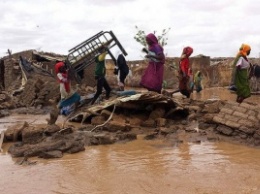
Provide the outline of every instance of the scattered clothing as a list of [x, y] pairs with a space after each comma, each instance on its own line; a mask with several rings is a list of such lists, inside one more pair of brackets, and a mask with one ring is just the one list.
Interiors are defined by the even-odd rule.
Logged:
[[75, 92], [73, 95], [66, 99], [61, 100], [58, 105], [58, 107], [60, 110], [60, 114], [67, 116], [68, 115], [75, 110], [75, 109], [77, 105], [80, 101], [81, 98], [79, 94]]
[[123, 54], [119, 53], [117, 57], [116, 64], [115, 74], [119, 75], [118, 76], [118, 85], [121, 91], [123, 91], [125, 86], [125, 80], [127, 76], [129, 73], [129, 68], [126, 62], [125, 58]]
[[134, 90], [126, 90], [122, 91], [118, 91], [115, 93], [119, 96], [129, 96], [137, 94], [138, 93]]

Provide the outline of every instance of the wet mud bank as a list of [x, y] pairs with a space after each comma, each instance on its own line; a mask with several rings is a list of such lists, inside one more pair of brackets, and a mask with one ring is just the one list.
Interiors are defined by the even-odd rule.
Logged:
[[95, 146], [107, 144], [122, 143], [135, 140], [139, 134], [147, 141], [152, 141], [159, 138], [164, 140], [176, 146], [185, 142], [200, 143], [204, 141], [226, 141], [260, 148], [260, 108], [258, 104], [244, 102], [240, 104], [231, 101], [217, 100], [216, 99], [203, 101], [172, 97], [146, 92], [148, 93], [139, 94], [128, 97], [115, 98], [91, 107], [82, 107], [65, 121], [57, 124], [48, 122], [45, 124], [37, 124], [26, 122], [9, 127], [4, 134], [4, 142], [13, 142], [8, 151], [12, 157], [22, 157], [27, 158], [36, 156], [43, 158], [59, 158], [68, 153], [70, 154], [84, 151], [86, 146]]

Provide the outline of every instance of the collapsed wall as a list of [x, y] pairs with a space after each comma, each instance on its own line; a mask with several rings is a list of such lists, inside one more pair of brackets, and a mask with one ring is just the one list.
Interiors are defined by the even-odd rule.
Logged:
[[[59, 98], [59, 86], [57, 82], [56, 77], [54, 73], [54, 66], [57, 60], [63, 60], [65, 57], [61, 55], [56, 55], [52, 53], [40, 53], [34, 50], [30, 50], [8, 55], [0, 60], [1, 67], [0, 75], [2, 90], [12, 97], [7, 99], [12, 100], [9, 102], [7, 107], [26, 107], [40, 105], [46, 105], [50, 99], [54, 99], [54, 100]], [[25, 62], [27, 66], [23, 66], [23, 64], [21, 61]]]

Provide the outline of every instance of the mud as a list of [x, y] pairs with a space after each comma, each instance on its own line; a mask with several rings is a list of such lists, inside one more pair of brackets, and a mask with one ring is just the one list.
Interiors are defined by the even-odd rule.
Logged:
[[[14, 157], [22, 157], [26, 158], [36, 156], [46, 158], [60, 158], [66, 153], [73, 153], [84, 151], [86, 146], [117, 143], [135, 140], [138, 135], [143, 135], [145, 140], [164, 139], [174, 145], [183, 143], [183, 136], [190, 142], [200, 143], [206, 141], [230, 141], [256, 147], [260, 147], [260, 118], [258, 98], [256, 102], [245, 101], [241, 105], [228, 100], [218, 98], [221, 94], [216, 89], [212, 96], [203, 99], [194, 93], [191, 99], [186, 99], [181, 96], [171, 94], [166, 90], [162, 95], [144, 91], [138, 91], [136, 95], [128, 96], [119, 96], [115, 93], [107, 102], [102, 99], [98, 105], [90, 106], [86, 103], [79, 108], [62, 123], [56, 123], [59, 114], [55, 108], [60, 98], [59, 86], [53, 72], [55, 61], [61, 56], [48, 56], [33, 52], [27, 52], [32, 70], [25, 71], [19, 67], [19, 55], [10, 56], [4, 59], [5, 72], [4, 76], [5, 90], [0, 92], [0, 117], [4, 117], [15, 113], [41, 115], [49, 115], [45, 122], [40, 124], [25, 122], [9, 127], [4, 133], [4, 142], [14, 142], [7, 151]], [[204, 73], [204, 85], [210, 86], [215, 85], [226, 85], [230, 72], [229, 64], [233, 59], [226, 59], [209, 67], [209, 58], [204, 58], [208, 63]], [[95, 89], [83, 83], [78, 86], [78, 92], [82, 97], [93, 93]], [[175, 63], [177, 59], [169, 59], [166, 65], [169, 75], [177, 71], [171, 68], [171, 63]], [[138, 65], [133, 72], [138, 73], [133, 77], [139, 78], [145, 65]], [[193, 69], [200, 68], [200, 58], [193, 58]], [[177, 84], [172, 83], [166, 87], [175, 88]], [[14, 82], [9, 82], [15, 74]], [[226, 82], [221, 78], [226, 77]]]
[[[245, 102], [239, 105], [237, 103], [216, 99], [203, 101], [197, 100], [187, 99], [180, 97], [169, 98], [158, 94], [145, 92], [136, 96], [116, 98], [112, 99], [92, 107], [85, 106], [80, 109], [66, 122], [58, 124], [48, 124], [48, 118], [45, 124], [37, 124], [25, 122], [8, 128], [5, 132], [5, 142], [15, 142], [9, 147], [8, 152], [14, 157], [23, 157], [25, 158], [37, 156], [43, 158], [59, 158], [68, 153], [75, 153], [84, 151], [86, 146], [102, 145], [120, 143], [135, 140], [139, 134], [146, 140], [164, 139], [172, 145], [177, 145], [181, 144], [185, 141], [193, 143], [212, 142], [225, 141], [255, 147], [260, 147], [260, 133], [259, 122], [260, 112], [259, 105]], [[80, 125], [73, 125], [77, 121]], [[242, 110], [244, 114], [239, 114]], [[136, 108], [138, 104], [139, 109]]]

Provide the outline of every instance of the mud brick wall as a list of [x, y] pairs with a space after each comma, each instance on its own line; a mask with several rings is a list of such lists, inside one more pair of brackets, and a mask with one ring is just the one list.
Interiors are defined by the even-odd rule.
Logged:
[[90, 64], [86, 69], [85, 67], [84, 72], [83, 79], [81, 81], [82, 84], [87, 84], [85, 85], [93, 87], [96, 86], [95, 73], [95, 64], [93, 63], [94, 64]]
[[5, 71], [4, 69], [5, 74], [4, 76], [5, 88], [8, 89], [13, 83], [13, 78], [14, 80], [13, 75], [14, 77], [13, 70], [13, 64], [12, 60], [6, 60], [4, 61]]
[[19, 102], [21, 105], [22, 106], [32, 106], [35, 98], [36, 98], [37, 93], [36, 90], [36, 84], [38, 80], [32, 80], [30, 78], [25, 86], [24, 90], [20, 96], [19, 97]]
[[[180, 58], [176, 57], [171, 57], [173, 58], [168, 57], [166, 60], [164, 67], [164, 79], [167, 84], [166, 88], [177, 89], [178, 87], [178, 71]], [[148, 60], [138, 60], [134, 61], [127, 61], [127, 63], [132, 72], [132, 77], [127, 77], [126, 82], [126, 86], [133, 87], [140, 87], [139, 82], [140, 84], [141, 77], [143, 74], [148, 64]], [[203, 56], [201, 57], [191, 57], [190, 60], [191, 66], [193, 70], [194, 74], [199, 70], [201, 71], [205, 78], [204, 80], [206, 83], [210, 76], [208, 76], [207, 71], [210, 65], [210, 57]], [[109, 83], [113, 86], [117, 84], [117, 78], [113, 73], [114, 68], [115, 66], [113, 61], [108, 59], [106, 61], [107, 75], [107, 79]], [[175, 65], [175, 68], [171, 67]]]
[[244, 102], [240, 104], [233, 102], [228, 102], [226, 105], [221, 108], [219, 114], [213, 117], [213, 121], [217, 123], [222, 124], [231, 128], [241, 130], [247, 133], [247, 132], [243, 130], [248, 130], [248, 133], [259, 130], [260, 132], [260, 106], [258, 105], [249, 104], [245, 102]]
[[[5, 68], [4, 73], [5, 71], [4, 76], [5, 90], [10, 91], [16, 89], [18, 89], [21, 85], [21, 77], [22, 79], [21, 71], [18, 65], [18, 63], [14, 62], [16, 61], [12, 59], [8, 59], [4, 61], [4, 66]], [[18, 68], [18, 69], [16, 68], [17, 66]]]
[[28, 51], [17, 52], [19, 53], [12, 54], [12, 58], [13, 58], [17, 60], [19, 59], [19, 56], [23, 56], [21, 57], [28, 59], [32, 59], [33, 57], [33, 50], [26, 50]]
[[32, 58], [32, 51], [30, 50], [28, 51], [26, 51], [13, 54], [12, 55], [11, 57], [8, 56], [3, 58], [2, 60], [4, 61], [4, 75], [5, 90], [11, 90], [18, 89], [21, 85], [21, 71], [19, 67], [19, 56], [22, 56], [28, 59], [31, 58]]

